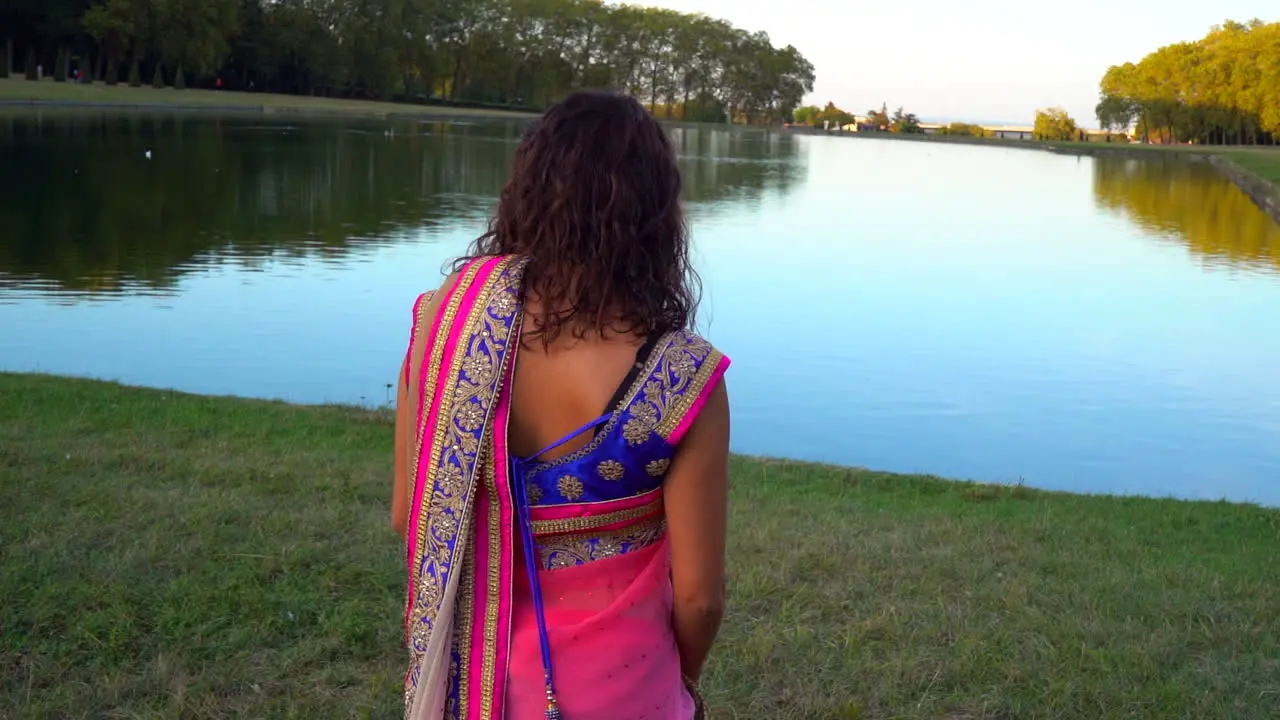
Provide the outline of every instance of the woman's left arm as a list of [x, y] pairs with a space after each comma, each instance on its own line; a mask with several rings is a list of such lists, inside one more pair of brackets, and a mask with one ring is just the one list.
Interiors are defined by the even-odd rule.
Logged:
[[406, 536], [409, 512], [408, 483], [408, 455], [413, 427], [411, 401], [409, 396], [407, 379], [409, 375], [411, 358], [406, 354], [399, 377], [395, 417], [394, 476], [394, 485], [391, 509], [391, 522], [395, 531], [403, 537]]
[[410, 505], [411, 491], [415, 479], [409, 477], [412, 455], [416, 447], [415, 441], [417, 410], [417, 380], [423, 359], [426, 341], [430, 336], [439, 307], [447, 293], [441, 293], [442, 289], [454, 287], [459, 277], [457, 272], [447, 277], [437, 290], [428, 291], [422, 301], [426, 307], [414, 306], [419, 311], [413, 322], [412, 341], [399, 374], [395, 415], [394, 470], [393, 496], [391, 506], [391, 523], [396, 532], [402, 536], [406, 536], [411, 510]]
[[412, 321], [411, 342], [400, 371], [397, 392], [394, 434], [394, 480], [391, 513], [392, 526], [402, 537], [406, 536], [409, 517], [409, 493], [412, 481], [408, 476], [410, 464], [410, 454], [416, 429], [416, 396], [410, 393], [411, 379], [416, 376], [415, 370], [422, 365], [423, 341], [433, 322], [436, 313], [438, 290], [426, 292], [420, 302], [426, 304], [425, 308], [415, 303], [415, 316]]

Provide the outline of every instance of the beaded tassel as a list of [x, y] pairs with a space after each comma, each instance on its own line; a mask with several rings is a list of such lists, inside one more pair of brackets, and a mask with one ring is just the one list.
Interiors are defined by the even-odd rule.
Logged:
[[546, 716], [547, 720], [563, 720], [563, 716], [557, 704], [554, 691], [550, 683], [547, 684], [547, 696], [548, 704], [546, 712]]

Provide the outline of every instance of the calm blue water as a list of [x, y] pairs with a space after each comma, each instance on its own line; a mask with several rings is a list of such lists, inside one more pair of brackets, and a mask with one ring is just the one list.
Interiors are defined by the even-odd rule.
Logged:
[[[697, 258], [706, 286], [701, 328], [735, 360], [730, 375], [735, 451], [1060, 489], [1280, 502], [1280, 231], [1238, 191], [1205, 166], [1071, 158], [1027, 151], [903, 142], [681, 130]], [[516, 127], [400, 124], [389, 138], [386, 123], [275, 125], [258, 120], [45, 119], [0, 118], [0, 160], [34, 170], [0, 179], [0, 369], [83, 375], [198, 392], [279, 398], [302, 402], [386, 402], [404, 349], [412, 299], [441, 278], [441, 267], [479, 232], [502, 182]]]

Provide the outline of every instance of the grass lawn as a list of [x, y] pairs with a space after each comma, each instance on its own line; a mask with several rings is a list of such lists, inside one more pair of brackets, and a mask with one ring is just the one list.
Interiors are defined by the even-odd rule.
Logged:
[[1246, 168], [1275, 185], [1280, 186], [1280, 150], [1255, 151], [1241, 150], [1239, 151], [1226, 152], [1222, 154], [1239, 165]]
[[1201, 145], [1167, 145], [1132, 143], [1119, 145], [1104, 143], [1047, 143], [1053, 145], [1116, 149], [1131, 150], [1139, 152], [1195, 154], [1204, 155], [1216, 154], [1227, 158], [1240, 165], [1248, 168], [1269, 181], [1280, 184], [1280, 146], [1223, 146]]
[[1119, 145], [1104, 143], [1044, 143], [1049, 145], [1087, 149], [1106, 149], [1124, 151], [1159, 153], [1170, 153], [1202, 155], [1219, 155], [1247, 169], [1280, 188], [1280, 147], [1260, 146], [1253, 147], [1188, 145], [1167, 145], [1132, 143]]
[[123, 84], [112, 87], [103, 83], [85, 84], [55, 82], [51, 79], [32, 81], [13, 76], [0, 81], [0, 101], [38, 101], [56, 103], [90, 103], [132, 106], [173, 106], [241, 108], [261, 108], [268, 112], [282, 111], [384, 115], [389, 113], [426, 116], [469, 116], [518, 117], [524, 114], [504, 110], [446, 107], [289, 95], [189, 89], [185, 90], [157, 89], [147, 86], [136, 88]]
[[[1131, 719], [1245, 720], [1280, 717], [1280, 512], [1246, 505], [1067, 495], [777, 461], [735, 458], [731, 549], [731, 607], [706, 685], [716, 718]], [[392, 436], [388, 413], [191, 395], [46, 376], [0, 375], [0, 718], [396, 718], [400, 713], [402, 551], [388, 523]]]

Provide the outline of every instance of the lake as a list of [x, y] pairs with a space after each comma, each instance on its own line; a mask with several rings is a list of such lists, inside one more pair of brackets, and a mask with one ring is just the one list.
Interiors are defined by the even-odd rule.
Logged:
[[[1165, 160], [1093, 159], [1001, 148], [715, 130], [672, 129], [682, 155], [696, 260], [705, 284], [699, 326], [735, 363], [728, 377], [734, 412], [733, 448], [739, 452], [1077, 491], [1280, 502], [1280, 228], [1207, 164]], [[442, 267], [479, 233], [504, 181], [521, 124], [18, 111], [0, 119], [0, 369], [91, 376], [144, 385], [303, 402], [387, 403], [405, 346], [413, 298], [442, 279]]]

